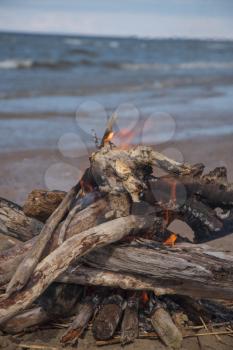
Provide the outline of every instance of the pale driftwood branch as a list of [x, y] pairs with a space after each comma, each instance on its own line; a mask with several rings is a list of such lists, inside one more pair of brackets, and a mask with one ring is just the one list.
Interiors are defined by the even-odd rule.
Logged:
[[74, 268], [70, 268], [57, 279], [58, 282], [66, 283], [70, 283], [83, 285], [104, 286], [114, 288], [119, 288], [127, 290], [149, 290], [153, 291], [158, 296], [168, 294], [175, 294], [176, 290], [171, 287], [160, 287], [158, 282], [151, 278], [140, 275], [125, 273], [121, 273], [98, 269], [81, 265]]
[[39, 261], [46, 246], [60, 222], [69, 209], [71, 204], [75, 198], [81, 186], [78, 184], [71, 189], [66, 195], [60, 204], [50, 217], [42, 229], [40, 234], [35, 244], [34, 244], [18, 267], [16, 271], [8, 285], [6, 291], [9, 295], [13, 293], [22, 289], [28, 281], [32, 273]]
[[28, 284], [24, 289], [0, 302], [0, 323], [5, 322], [26, 308], [55, 280], [73, 263], [75, 259], [80, 258], [94, 249], [112, 243], [121, 239], [133, 231], [137, 232], [141, 229], [147, 227], [146, 218], [131, 215], [129, 216], [113, 220], [90, 229], [72, 237], [64, 242], [61, 246], [54, 251], [40, 262], [33, 273]]
[[27, 217], [22, 210], [22, 208], [16, 204], [12, 202], [2, 198], [0, 198], [0, 233], [17, 239], [21, 241], [26, 241], [39, 234], [43, 226], [41, 222], [35, 219]]

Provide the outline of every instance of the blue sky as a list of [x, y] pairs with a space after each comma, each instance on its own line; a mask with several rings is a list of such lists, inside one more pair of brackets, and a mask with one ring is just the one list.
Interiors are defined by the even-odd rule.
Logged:
[[11, 31], [54, 33], [121, 36], [162, 37], [226, 38], [233, 40], [233, 0], [116, 0], [22, 0], [0, 0], [0, 30]]

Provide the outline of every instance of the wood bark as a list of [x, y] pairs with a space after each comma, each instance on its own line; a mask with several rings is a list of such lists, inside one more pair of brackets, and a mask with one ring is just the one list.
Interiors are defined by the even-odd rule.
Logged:
[[50, 191], [39, 189], [34, 189], [28, 196], [23, 206], [23, 210], [26, 216], [31, 217], [33, 217], [44, 223], [46, 222], [46, 221], [60, 204], [64, 198], [66, 194], [65, 192], [61, 191]]
[[80, 189], [80, 185], [78, 184], [68, 192], [60, 204], [50, 217], [42, 229], [38, 238], [32, 248], [28, 252], [18, 267], [15, 273], [9, 283], [7, 287], [6, 293], [9, 295], [13, 293], [22, 289], [28, 281], [31, 275], [38, 263], [41, 257], [46, 246], [60, 222], [69, 210], [71, 205], [77, 194]]
[[90, 266], [100, 269], [116, 272], [123, 274], [131, 274], [142, 277], [146, 276], [151, 282], [154, 281], [154, 285], [161, 288], [167, 288], [176, 291], [177, 294], [189, 295], [193, 297], [224, 299], [232, 300], [233, 284], [233, 258], [231, 254], [216, 251], [205, 245], [179, 244], [172, 248], [169, 248], [149, 241], [144, 244], [140, 239], [140, 245], [133, 244], [115, 245], [110, 246], [96, 250], [86, 256], [81, 260]]
[[151, 322], [155, 330], [159, 337], [166, 346], [171, 349], [180, 349], [181, 347], [182, 342], [183, 338], [181, 333], [177, 327], [174, 323], [168, 312], [161, 306], [163, 305], [157, 305], [157, 306], [151, 315]]
[[133, 231], [135, 233], [141, 231], [139, 230], [148, 226], [146, 218], [129, 215], [129, 216], [117, 219], [107, 222], [76, 235], [67, 240], [59, 247], [40, 262], [33, 273], [27, 286], [22, 290], [8, 297], [0, 302], [0, 324], [6, 321], [28, 307], [36, 298], [40, 296], [43, 291], [67, 269], [75, 260], [88, 253], [92, 250], [105, 245], [112, 243], [121, 239], [129, 234]]
[[102, 307], [97, 315], [94, 320], [92, 329], [93, 335], [97, 340], [106, 340], [112, 338], [115, 332], [121, 318], [125, 305], [125, 301], [121, 293], [114, 293], [104, 299]]
[[128, 295], [126, 309], [125, 309], [121, 327], [121, 344], [124, 345], [134, 342], [134, 340], [138, 337], [139, 329], [138, 311], [139, 303], [139, 297], [138, 293], [130, 293], [132, 294]]
[[17, 239], [21, 241], [26, 241], [39, 234], [43, 226], [41, 222], [35, 219], [29, 217], [25, 215], [21, 207], [14, 203], [5, 199], [0, 198], [0, 233]]
[[78, 310], [77, 315], [71, 325], [65, 333], [61, 338], [60, 342], [63, 344], [68, 345], [66, 344], [76, 345], [78, 341], [78, 340], [85, 330], [94, 313], [95, 309], [99, 303], [100, 301], [100, 295], [96, 293], [91, 293], [91, 295], [87, 295], [80, 303], [78, 307]]
[[36, 302], [36, 304], [34, 307], [24, 311], [19, 314], [0, 326], [3, 331], [11, 334], [15, 334], [23, 331], [31, 327], [38, 326], [50, 320], [58, 319], [56, 318], [61, 317], [63, 318], [72, 312], [83, 291], [83, 287], [76, 285], [68, 286], [68, 285], [57, 283], [53, 283], [40, 297]]

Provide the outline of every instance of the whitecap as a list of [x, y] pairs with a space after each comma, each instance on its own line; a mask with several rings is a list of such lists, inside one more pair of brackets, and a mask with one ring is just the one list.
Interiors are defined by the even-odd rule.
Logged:
[[24, 59], [26, 60], [20, 59], [8, 59], [6, 60], [0, 61], [0, 69], [11, 69], [24, 68], [28, 68], [32, 66], [33, 65], [33, 61], [29, 59]]

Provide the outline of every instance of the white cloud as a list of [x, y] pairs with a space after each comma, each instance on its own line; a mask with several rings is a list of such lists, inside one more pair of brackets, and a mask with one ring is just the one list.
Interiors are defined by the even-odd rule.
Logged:
[[0, 30], [23, 31], [47, 33], [47, 32], [56, 33], [98, 35], [117, 35], [121, 36], [130, 35], [134, 35], [150, 37], [173, 37], [224, 38], [233, 39], [233, 26], [230, 18], [218, 17], [206, 17], [170, 15], [165, 15], [142, 13], [143, 14], [135, 13], [89, 12], [73, 12], [64, 11], [64, 13], [60, 11], [39, 11], [16, 9], [18, 10], [3, 8], [0, 14]]

